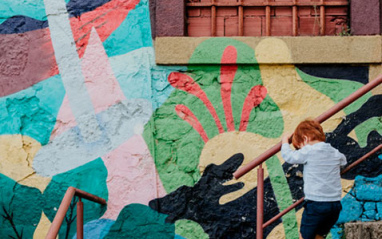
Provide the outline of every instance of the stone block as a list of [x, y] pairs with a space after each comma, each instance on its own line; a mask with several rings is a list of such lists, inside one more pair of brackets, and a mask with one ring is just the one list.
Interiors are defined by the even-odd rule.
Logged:
[[382, 221], [377, 221], [379, 222], [364, 222], [346, 223], [345, 226], [345, 233], [346, 239], [377, 239], [382, 238]]
[[347, 194], [341, 201], [342, 206], [343, 208], [338, 219], [337, 224], [340, 224], [345, 223], [351, 221], [355, 221], [359, 219], [361, 217], [363, 210], [361, 203], [356, 200], [351, 194]]
[[376, 216], [377, 213], [376, 210], [366, 210], [368, 211], [364, 211], [363, 213], [364, 217], [365, 215], [367, 219], [370, 219], [374, 220]]
[[364, 205], [364, 210], [366, 211], [371, 210], [375, 210], [376, 208], [376, 203], [374, 202], [365, 202]]
[[351, 18], [350, 22], [351, 30], [352, 34], [357, 35], [368, 35], [381, 34], [381, 0], [370, 0], [366, 1], [362, 0], [353, 0], [349, 2], [351, 4], [350, 8], [351, 10], [350, 14]]

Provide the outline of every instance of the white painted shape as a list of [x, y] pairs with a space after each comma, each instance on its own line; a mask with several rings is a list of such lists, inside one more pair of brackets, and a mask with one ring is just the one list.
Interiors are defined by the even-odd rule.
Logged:
[[[79, 134], [77, 128], [73, 128], [59, 135], [46, 145], [37, 153], [33, 162], [33, 167], [37, 174], [49, 177], [62, 173], [80, 166], [87, 163], [112, 151], [129, 139], [135, 134], [134, 130], [136, 125], [143, 125], [147, 123], [152, 113], [151, 102], [143, 99], [138, 99], [120, 102], [97, 115], [102, 134], [99, 140], [91, 143], [85, 142]], [[88, 120], [89, 125], [85, 125], [88, 129], [92, 128], [91, 124]], [[92, 132], [87, 132], [90, 136]], [[86, 118], [82, 119], [86, 122]]]
[[[82, 135], [87, 142], [90, 142], [98, 140], [101, 134], [95, 116], [93, 106], [86, 88], [81, 68], [81, 62], [77, 53], [75, 44], [72, 33], [69, 19], [69, 15], [66, 9], [66, 5], [65, 0], [44, 0], [51, 36], [53, 46], [57, 63], [61, 77], [69, 99], [70, 105], [77, 122]], [[84, 119], [92, 122], [83, 122]], [[88, 126], [92, 126], [92, 129], [86, 128]], [[83, 115], [87, 115], [84, 118]]]

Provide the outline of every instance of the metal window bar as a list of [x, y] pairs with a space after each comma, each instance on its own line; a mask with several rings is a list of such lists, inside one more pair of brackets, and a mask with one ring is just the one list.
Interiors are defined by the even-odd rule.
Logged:
[[345, 0], [331, 1], [329, 2], [322, 0], [306, 2], [300, 2], [297, 0], [292, 0], [289, 2], [276, 2], [273, 0], [265, 0], [262, 2], [245, 2], [245, 0], [234, 1], [224, 2], [216, 2], [216, 0], [211, 0], [211, 2], [189, 2], [185, 5], [190, 8], [195, 7], [211, 7], [211, 36], [216, 36], [217, 20], [217, 7], [238, 7], [238, 36], [244, 36], [244, 7], [264, 7], [265, 11], [265, 36], [271, 36], [271, 8], [280, 7], [292, 7], [292, 36], [298, 36], [298, 7], [310, 7], [314, 8], [319, 7], [320, 9], [320, 34], [321, 36], [325, 35], [326, 28], [325, 17], [325, 7], [343, 7], [349, 5], [349, 1]]

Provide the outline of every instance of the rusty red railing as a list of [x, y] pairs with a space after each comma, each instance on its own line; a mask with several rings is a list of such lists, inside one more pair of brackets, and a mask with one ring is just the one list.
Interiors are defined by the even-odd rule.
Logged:
[[[237, 179], [247, 173], [251, 170], [258, 166], [257, 187], [257, 230], [256, 228], [257, 239], [263, 239], [263, 228], [264, 228], [272, 223], [271, 220], [264, 224], [263, 221], [264, 212], [263, 208], [264, 194], [264, 181], [262, 163], [280, 151], [282, 143], [280, 142], [275, 145], [256, 158], [245, 166], [236, 171], [233, 175]], [[315, 119], [316, 122], [322, 123], [347, 106], [361, 97], [368, 92], [382, 83], [382, 74], [374, 80], [365, 85], [344, 99], [322, 114]], [[278, 219], [301, 203], [304, 199], [302, 198], [283, 211], [279, 214], [274, 217], [279, 217], [273, 221]], [[361, 162], [372, 154], [373, 150], [349, 166], [353, 168]], [[378, 148], [375, 152], [379, 150]], [[350, 167], [347, 171], [351, 169]]]
[[106, 200], [81, 190], [73, 187], [69, 187], [66, 192], [54, 219], [51, 226], [45, 239], [53, 239], [57, 238], [60, 228], [65, 217], [72, 200], [74, 196], [78, 197], [79, 201], [77, 203], [77, 239], [83, 239], [83, 214], [84, 216], [83, 207], [83, 203], [81, 200], [81, 198], [98, 203], [102, 205], [106, 205]]

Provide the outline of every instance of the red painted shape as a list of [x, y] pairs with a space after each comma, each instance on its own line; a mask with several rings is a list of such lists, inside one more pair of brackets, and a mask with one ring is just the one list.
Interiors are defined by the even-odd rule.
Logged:
[[221, 94], [226, 120], [227, 127], [228, 131], [234, 131], [235, 129], [233, 115], [232, 116], [231, 94], [233, 81], [238, 67], [237, 65], [225, 65], [231, 63], [236, 63], [237, 59], [237, 52], [235, 46], [229, 46], [224, 50], [221, 62], [222, 66], [221, 67], [221, 82], [220, 80], [221, 86]]
[[197, 118], [187, 106], [183, 105], [176, 105], [175, 110], [178, 116], [190, 124], [200, 135], [205, 143], [209, 140], [207, 135], [203, 127]]
[[128, 14], [130, 10], [134, 9], [139, 2], [139, 0], [128, 0], [124, 1], [118, 0], [113, 0], [89, 12], [82, 14], [80, 18], [74, 17], [70, 18], [70, 23], [72, 28], [73, 36], [75, 40], [78, 53], [80, 58], [82, 57], [85, 51], [90, 35], [91, 30], [93, 27], [96, 29], [99, 36], [102, 42], [106, 40], [110, 36], [112, 32], [116, 30], [125, 19]]
[[253, 108], [260, 104], [264, 99], [265, 98], [267, 93], [267, 89], [264, 86], [258, 85], [252, 88], [248, 94], [246, 98], [243, 106], [242, 115], [239, 131], [245, 131], [247, 127], [250, 114]]
[[213, 117], [215, 121], [219, 131], [219, 133], [223, 133], [224, 131], [218, 116], [212, 104], [205, 93], [195, 81], [189, 76], [185, 74], [177, 72], [173, 72], [169, 75], [168, 79], [169, 83], [175, 88], [179, 89], [196, 96], [197, 97], [202, 101], [209, 111]]

